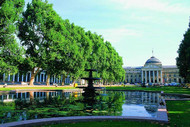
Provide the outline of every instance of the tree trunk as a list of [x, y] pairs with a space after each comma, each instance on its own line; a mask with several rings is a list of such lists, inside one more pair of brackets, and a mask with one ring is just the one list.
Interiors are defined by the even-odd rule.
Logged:
[[49, 86], [50, 86], [50, 74], [46, 74], [48, 75], [46, 81], [46, 85]]
[[30, 100], [34, 100], [34, 92], [31, 92], [30, 90], [29, 94]]
[[66, 77], [67, 76], [63, 75], [62, 84], [63, 87], [65, 85], [65, 81]]
[[35, 73], [35, 66], [32, 70], [31, 77], [29, 84], [31, 86], [33, 86], [34, 80], [34, 79], [36, 75], [39, 71], [40, 68], [39, 67]]
[[76, 81], [74, 79], [72, 84], [74, 88], [74, 85]]

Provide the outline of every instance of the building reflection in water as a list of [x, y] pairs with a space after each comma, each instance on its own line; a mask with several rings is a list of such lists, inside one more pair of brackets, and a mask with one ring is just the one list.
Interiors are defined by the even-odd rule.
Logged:
[[127, 91], [126, 93], [125, 91], [125, 103], [122, 107], [123, 109], [122, 116], [133, 116], [150, 117], [157, 117], [157, 111], [158, 107], [162, 101], [163, 99], [160, 93], [148, 92], [131, 91]]
[[82, 90], [57, 90], [55, 91], [21, 91], [13, 92], [6, 94], [1, 94], [0, 92], [0, 102], [12, 102], [19, 99], [20, 100], [24, 100], [28, 101], [36, 99], [40, 99], [38, 100], [43, 101], [45, 99], [49, 99], [51, 97], [56, 97], [61, 96], [59, 97], [65, 96], [63, 97], [69, 98], [70, 94], [74, 93], [76, 97], [79, 95], [76, 95], [82, 93]]

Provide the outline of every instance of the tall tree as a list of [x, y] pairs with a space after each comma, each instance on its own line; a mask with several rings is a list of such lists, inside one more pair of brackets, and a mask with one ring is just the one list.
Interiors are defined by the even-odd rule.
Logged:
[[176, 58], [177, 62], [177, 67], [178, 65], [180, 75], [186, 80], [184, 81], [189, 83], [190, 81], [190, 24], [189, 22], [189, 27], [184, 35], [184, 37], [179, 47], [178, 52], [178, 57]]
[[[29, 67], [32, 73], [29, 85], [33, 85], [34, 79], [36, 75], [39, 71], [40, 69], [44, 69], [48, 75], [49, 80], [50, 76], [56, 68], [55, 62], [59, 61], [61, 58], [60, 53], [59, 55], [60, 50], [64, 50], [64, 38], [62, 35], [65, 30], [65, 29], [61, 22], [62, 21], [58, 14], [54, 11], [52, 5], [47, 3], [47, 1], [43, 2], [42, 0], [32, 0], [32, 2], [27, 5], [27, 9], [26, 10], [23, 14], [23, 18], [21, 22], [19, 22], [19, 37], [21, 41], [22, 45], [26, 47], [26, 59], [28, 62]], [[47, 82], [47, 85], [49, 85], [49, 82]]]
[[23, 10], [24, 4], [24, 0], [1, 0], [0, 3], [0, 73], [17, 73], [19, 64], [23, 61], [22, 57], [24, 50], [21, 48], [20, 47], [15, 38], [16, 34], [17, 27], [16, 26], [17, 21], [20, 19], [20, 15]]
[[66, 60], [66, 66], [65, 71], [71, 76], [74, 81], [80, 77], [83, 77], [85, 68], [86, 68], [85, 66], [88, 61], [87, 61], [89, 57], [91, 52], [92, 52], [92, 43], [90, 39], [86, 35], [84, 29], [78, 26], [75, 26], [74, 23], [72, 23], [69, 28], [68, 30], [70, 34], [70, 38], [69, 39], [71, 42], [70, 47], [70, 51]]

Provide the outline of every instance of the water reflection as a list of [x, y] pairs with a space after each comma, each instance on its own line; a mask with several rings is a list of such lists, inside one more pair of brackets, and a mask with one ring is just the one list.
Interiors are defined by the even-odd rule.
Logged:
[[0, 96], [0, 119], [2, 124], [7, 122], [24, 120], [40, 118], [58, 117], [65, 116], [86, 116], [91, 115], [96, 116], [100, 116], [104, 115], [109, 116], [132, 116], [153, 117], [157, 117], [157, 109], [161, 102], [162, 98], [160, 93], [142, 92], [136, 92], [124, 91], [126, 92], [118, 91], [105, 91], [85, 90], [84, 92], [81, 90], [74, 91], [70, 90], [63, 90], [65, 91], [57, 90], [50, 90], [48, 91], [19, 91], [14, 93], [2, 94]]

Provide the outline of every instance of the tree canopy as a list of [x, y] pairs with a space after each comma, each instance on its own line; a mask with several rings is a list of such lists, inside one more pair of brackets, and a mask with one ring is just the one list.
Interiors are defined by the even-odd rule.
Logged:
[[2, 0], [0, 3], [0, 73], [7, 73], [11, 74], [19, 72], [18, 71], [18, 67], [20, 63], [21, 63], [23, 59], [22, 56], [24, 52], [23, 48], [21, 48], [16, 40], [16, 29], [17, 31], [16, 23], [19, 21], [21, 12], [23, 11], [24, 4], [24, 0]]
[[[18, 22], [18, 37], [22, 46], [23, 46], [25, 50], [24, 59], [23, 63], [18, 64], [21, 70], [26, 72], [31, 71], [31, 76], [30, 85], [33, 85], [34, 79], [37, 73], [41, 70], [45, 70], [48, 77], [46, 83], [48, 86], [50, 83], [50, 75], [63, 76], [63, 81], [68, 74], [74, 81], [86, 75], [85, 68], [89, 69], [92, 68], [97, 69], [99, 74], [96, 76], [102, 77], [103, 82], [117, 82], [124, 81], [125, 73], [124, 69], [122, 67], [123, 63], [122, 59], [116, 51], [108, 41], [105, 42], [102, 36], [92, 32], [88, 31], [86, 33], [85, 29], [72, 23], [70, 23], [68, 19], [65, 20], [60, 17], [53, 8], [53, 5], [48, 3], [47, 1], [39, 0], [32, 0], [32, 2], [27, 4], [26, 10], [22, 14], [21, 20], [17, 20], [21, 11], [22, 13], [23, 1], [21, 0], [16, 0], [18, 5], [19, 9], [14, 11], [18, 16], [10, 20], [13, 27], [9, 27], [12, 32], [6, 33], [14, 39], [15, 26], [14, 22]], [[16, 50], [20, 50], [16, 53], [20, 53], [22, 48], [13, 48]], [[22, 55], [15, 55], [18, 57], [20, 56], [22, 59]], [[5, 50], [6, 46], [1, 45]], [[15, 42], [11, 40], [11, 45]], [[6, 29], [6, 25], [2, 28]], [[9, 59], [14, 60], [10, 56]], [[4, 36], [6, 34], [0, 34]]]
[[184, 81], [189, 83], [190, 81], [190, 25], [189, 23], [189, 28], [187, 30], [184, 35], [184, 37], [179, 47], [178, 52], [178, 57], [176, 58], [177, 62], [177, 65], [179, 69], [180, 75], [186, 80]]

